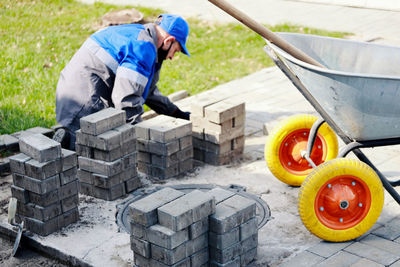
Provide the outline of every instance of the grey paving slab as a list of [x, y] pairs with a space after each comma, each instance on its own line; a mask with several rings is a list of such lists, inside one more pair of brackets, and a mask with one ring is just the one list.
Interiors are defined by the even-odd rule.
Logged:
[[381, 248], [381, 249], [368, 245], [359, 242], [355, 242], [355, 243], [345, 248], [344, 250], [348, 252], [356, 255], [360, 257], [369, 259], [381, 264], [385, 265], [389, 265], [400, 259], [400, 255], [395, 255], [390, 253], [386, 251]]
[[325, 258], [317, 255], [313, 253], [306, 251], [304, 251], [286, 261], [279, 265], [281, 267], [308, 267], [319, 263], [325, 260]]
[[398, 217], [396, 218], [395, 218], [386, 224], [382, 227], [378, 228], [377, 230], [373, 231], [373, 234], [382, 237], [386, 239], [393, 240], [398, 238], [399, 236], [400, 238], [400, 218]]
[[352, 244], [354, 242], [344, 242], [336, 243], [323, 241], [307, 249], [307, 251], [311, 252], [325, 258], [331, 257], [333, 255]]
[[339, 252], [323, 261], [317, 264], [316, 266], [332, 267], [343, 266], [349, 266], [357, 262], [362, 259], [362, 258], [353, 254], [349, 253], [345, 251], [339, 251]]
[[361, 243], [378, 248], [386, 251], [391, 253], [395, 255], [400, 255], [400, 244], [383, 238], [372, 234], [370, 234], [360, 240]]
[[[370, 260], [363, 258], [361, 259], [355, 263], [349, 266], [354, 267], [382, 267], [385, 265], [380, 264]], [[391, 266], [393, 266], [392, 264]]]

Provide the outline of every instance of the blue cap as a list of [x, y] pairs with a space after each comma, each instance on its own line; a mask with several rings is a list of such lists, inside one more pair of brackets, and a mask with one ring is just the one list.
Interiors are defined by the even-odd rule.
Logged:
[[187, 22], [181, 17], [177, 15], [165, 14], [163, 14], [158, 17], [162, 20], [157, 24], [177, 40], [180, 44], [182, 48], [182, 52], [190, 57], [190, 55], [186, 47], [186, 43], [189, 32], [189, 27]]

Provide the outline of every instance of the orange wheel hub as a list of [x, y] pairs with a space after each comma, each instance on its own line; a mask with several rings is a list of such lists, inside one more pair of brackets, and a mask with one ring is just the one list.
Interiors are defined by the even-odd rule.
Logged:
[[330, 180], [322, 186], [316, 196], [314, 210], [320, 222], [331, 229], [340, 230], [347, 229], [353, 227], [362, 221], [367, 214], [371, 205], [371, 196], [369, 188], [361, 179], [354, 176], [346, 175], [338, 176]]
[[[286, 136], [284, 140], [281, 144], [279, 151], [279, 158], [283, 167], [289, 172], [296, 175], [303, 175], [307, 173], [312, 167], [310, 166], [308, 161], [301, 156], [301, 151], [307, 151], [307, 143], [309, 135], [309, 129], [300, 129], [294, 131]], [[317, 166], [324, 162], [326, 155], [327, 146], [325, 141], [323, 137], [318, 133], [310, 157]]]

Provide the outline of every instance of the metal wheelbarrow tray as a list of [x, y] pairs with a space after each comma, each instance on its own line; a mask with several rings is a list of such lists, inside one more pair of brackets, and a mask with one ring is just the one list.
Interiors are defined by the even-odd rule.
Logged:
[[[299, 49], [326, 67], [322, 68], [300, 61], [267, 40], [268, 45], [265, 50], [275, 63], [316, 110], [322, 118], [315, 121], [307, 134], [307, 150], [302, 152], [302, 157], [308, 161], [315, 171], [311, 173], [303, 183], [299, 196], [299, 204], [301, 200], [302, 189], [311, 175], [322, 170], [310, 159], [321, 126], [326, 122], [343, 141], [346, 145], [336, 157], [343, 158], [351, 151], [363, 162], [367, 164], [378, 176], [383, 186], [400, 205], [400, 196], [393, 187], [399, 185], [400, 181], [389, 181], [370, 161], [359, 148], [383, 146], [400, 144], [400, 47], [374, 44], [334, 38], [292, 33], [279, 33], [278, 35], [293, 46]], [[312, 196], [316, 199], [302, 205], [315, 211], [302, 216], [301, 203], [298, 208], [304, 224], [312, 232], [321, 238], [331, 241], [343, 241], [352, 239], [366, 232], [369, 227], [374, 224], [381, 211], [376, 211], [375, 218], [371, 219], [368, 226], [362, 226], [363, 220], [368, 211], [362, 201], [354, 203], [365, 210], [358, 214], [354, 212], [354, 218], [345, 223], [345, 210], [352, 205], [351, 200], [342, 200], [338, 196], [337, 201], [338, 206], [334, 207], [331, 215], [324, 215], [327, 210], [318, 198], [325, 194], [329, 199], [329, 191], [333, 186], [331, 179], [325, 184], [321, 183], [312, 190], [319, 191]], [[340, 181], [343, 192], [364, 183], [363, 178], [354, 180], [352, 175], [334, 181]], [[364, 194], [363, 198], [373, 207], [374, 188], [377, 184], [371, 187], [365, 186], [358, 190]], [[364, 227], [359, 233], [352, 233], [337, 237], [341, 230], [349, 229], [355, 232]], [[282, 151], [283, 143], [274, 154], [278, 155]], [[326, 226], [323, 230], [318, 229], [320, 222]], [[383, 192], [379, 192], [381, 200], [383, 206]], [[315, 216], [315, 221], [307, 218], [311, 216]], [[335, 218], [334, 212], [340, 214]], [[331, 229], [338, 231], [332, 233]]]

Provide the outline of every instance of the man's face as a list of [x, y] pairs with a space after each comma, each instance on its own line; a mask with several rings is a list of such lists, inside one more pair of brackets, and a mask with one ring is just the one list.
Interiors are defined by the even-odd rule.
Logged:
[[181, 51], [181, 46], [178, 41], [174, 40], [176, 39], [172, 37], [173, 38], [171, 38], [164, 40], [163, 44], [158, 50], [158, 62], [162, 62], [163, 60], [168, 59], [172, 60], [176, 53]]

